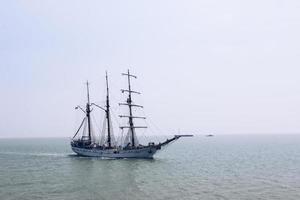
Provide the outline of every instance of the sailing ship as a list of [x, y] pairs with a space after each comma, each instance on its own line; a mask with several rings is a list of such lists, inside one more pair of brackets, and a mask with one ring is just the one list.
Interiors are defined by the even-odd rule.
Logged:
[[[123, 73], [121, 74], [127, 77], [128, 85], [128, 89], [122, 89], [121, 92], [128, 94], [126, 102], [118, 104], [121, 106], [127, 106], [129, 115], [119, 115], [120, 118], [127, 118], [129, 123], [125, 126], [120, 126], [120, 129], [128, 131], [125, 138], [121, 144], [117, 144], [112, 131], [110, 104], [108, 77], [106, 72], [106, 102], [104, 107], [98, 105], [90, 102], [90, 97], [89, 84], [87, 81], [87, 101], [85, 111], [82, 107], [78, 106], [74, 109], [79, 109], [84, 112], [85, 116], [75, 134], [71, 140], [71, 149], [77, 154], [81, 156], [111, 158], [153, 158], [154, 154], [170, 143], [175, 141], [182, 137], [190, 137], [194, 135], [175, 135], [171, 138], [159, 143], [150, 142], [146, 145], [140, 144], [136, 133], [136, 129], [141, 129], [148, 128], [145, 126], [136, 126], [134, 122], [135, 119], [147, 119], [144, 117], [133, 115], [133, 107], [143, 108], [143, 106], [135, 104], [132, 100], [132, 94], [140, 94], [140, 93], [131, 89], [131, 78], [138, 78], [128, 70], [127, 73]], [[100, 137], [100, 138], [97, 142], [92, 135], [91, 118], [91, 114], [92, 110], [91, 107], [97, 107], [105, 112], [105, 118], [103, 126], [104, 133]], [[83, 130], [83, 134], [78, 138], [78, 136], [81, 130]]]

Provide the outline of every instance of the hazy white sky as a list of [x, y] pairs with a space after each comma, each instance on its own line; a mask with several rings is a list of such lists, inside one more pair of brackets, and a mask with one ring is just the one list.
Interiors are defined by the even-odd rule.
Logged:
[[104, 78], [105, 70], [109, 71], [115, 106], [119, 97], [119, 90], [124, 81], [120, 74], [129, 68], [139, 77], [134, 83], [134, 88], [143, 91], [141, 100], [145, 107], [145, 113], [163, 133], [176, 133], [180, 127], [181, 132], [198, 134], [213, 133], [217, 134], [232, 133], [300, 133], [300, 0], [263, 0], [241, 1], [237, 0], [153, 1], [134, 0], [106, 1], [64, 1], [44, 0], [2, 1], [0, 3], [0, 88], [1, 94], [0, 137], [23, 137], [72, 136], [81, 115], [73, 109], [78, 104], [83, 104], [85, 96], [84, 83], [88, 78], [91, 82], [91, 91], [92, 101], [100, 102], [104, 96]]

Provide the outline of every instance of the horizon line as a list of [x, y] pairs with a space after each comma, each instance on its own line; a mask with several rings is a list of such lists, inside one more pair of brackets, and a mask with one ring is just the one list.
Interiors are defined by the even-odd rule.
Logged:
[[[201, 134], [192, 134], [195, 136], [205, 136], [211, 134], [215, 136], [220, 135], [257, 135], [300, 135], [300, 132], [278, 133], [280, 132], [269, 133], [265, 132], [266, 133], [223, 133], [215, 134], [211, 133]], [[0, 139], [46, 139], [65, 138], [72, 139], [72, 137], [68, 136], [10, 136], [0, 136]], [[148, 135], [148, 137], [166, 136], [177, 135], [175, 134], [165, 134], [161, 135]]]

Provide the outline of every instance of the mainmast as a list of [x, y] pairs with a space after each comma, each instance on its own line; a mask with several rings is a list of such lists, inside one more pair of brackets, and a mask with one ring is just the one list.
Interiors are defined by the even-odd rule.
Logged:
[[106, 87], [107, 91], [106, 102], [106, 115], [108, 130], [108, 147], [111, 148], [111, 134], [110, 119], [110, 112], [109, 97], [109, 93], [108, 80], [107, 71], [106, 74]]
[[133, 116], [132, 107], [138, 107], [143, 108], [143, 106], [132, 104], [132, 93], [140, 94], [141, 93], [131, 90], [131, 78], [138, 78], [134, 75], [130, 74], [129, 68], [127, 72], [128, 73], [123, 73], [121, 74], [127, 76], [128, 82], [128, 90], [122, 89], [122, 93], [127, 92], [128, 92], [128, 97], [126, 103], [121, 103], [118, 105], [127, 105], [129, 108], [129, 116], [124, 115], [120, 115], [120, 117], [128, 117], [129, 121], [128, 120], [129, 126], [126, 126], [120, 127], [121, 129], [125, 128], [129, 128], [131, 131], [131, 146], [135, 146], [136, 143], [134, 135], [134, 129], [137, 128], [148, 128], [144, 126], [134, 126], [133, 119], [134, 118], [141, 118], [145, 119], [145, 117], [139, 117]]
[[88, 80], [86, 84], [87, 86], [87, 97], [86, 112], [86, 116], [88, 120], [88, 138], [90, 142], [91, 140], [91, 125], [90, 112], [91, 112], [90, 108], [90, 104], [89, 89], [89, 83]]

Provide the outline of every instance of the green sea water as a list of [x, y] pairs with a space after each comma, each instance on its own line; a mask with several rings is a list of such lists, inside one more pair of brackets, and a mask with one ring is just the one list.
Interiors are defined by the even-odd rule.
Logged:
[[218, 135], [214, 137], [197, 136], [192, 138], [183, 138], [172, 144], [163, 151], [157, 154], [154, 160], [131, 159], [115, 160], [81, 157], [75, 156], [71, 150], [68, 139], [0, 139], [0, 200], [33, 200], [38, 199], [61, 200], [109, 200], [176, 199], [193, 199], [197, 200], [216, 199], [241, 200], [246, 199], [269, 199], [300, 200], [300, 135], [283, 135]]

